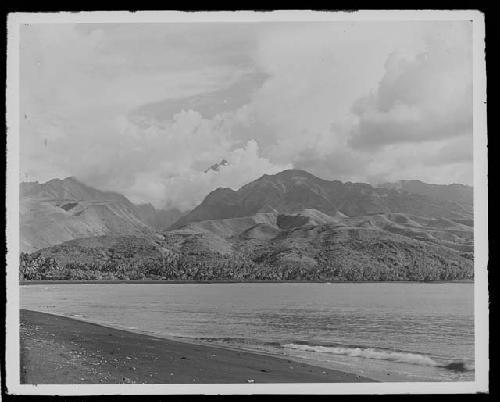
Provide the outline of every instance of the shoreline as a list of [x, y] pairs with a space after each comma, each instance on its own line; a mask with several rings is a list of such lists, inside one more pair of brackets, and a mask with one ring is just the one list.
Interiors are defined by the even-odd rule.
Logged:
[[267, 284], [308, 283], [341, 284], [370, 284], [377, 283], [398, 284], [402, 283], [413, 284], [434, 284], [453, 283], [458, 284], [462, 283], [467, 284], [474, 284], [474, 280], [466, 280], [432, 281], [409, 281], [405, 280], [397, 281], [313, 281], [291, 280], [254, 280], [250, 281], [230, 280], [170, 280], [20, 280], [18, 285], [25, 286], [44, 284], [156, 284], [160, 285], [177, 284]]
[[343, 383], [376, 382], [372, 379], [353, 374], [311, 365], [284, 358], [222, 347], [180, 341], [113, 328], [67, 317], [20, 309], [20, 371], [21, 384], [59, 384], [88, 383], [92, 384], [153, 383], [159, 384], [172, 383], [317, 383]]

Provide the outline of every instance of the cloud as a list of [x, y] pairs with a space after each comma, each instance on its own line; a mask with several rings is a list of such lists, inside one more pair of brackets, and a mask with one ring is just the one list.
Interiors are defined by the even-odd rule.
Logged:
[[[211, 170], [207, 172], [191, 169], [187, 169], [179, 174], [164, 178], [162, 171], [158, 171], [156, 183], [161, 183], [162, 191], [158, 192], [158, 201], [166, 199], [166, 206], [176, 206], [182, 209], [190, 209], [197, 205], [210, 192], [219, 187], [228, 187], [235, 190], [251, 181], [255, 180], [264, 174], [274, 174], [293, 166], [289, 165], [275, 165], [268, 160], [259, 156], [258, 144], [254, 141], [249, 141], [245, 147], [235, 149], [226, 153], [225, 158], [229, 163], [218, 171]], [[150, 197], [153, 196], [144, 189], [138, 180], [133, 188], [138, 197]], [[147, 181], [151, 181], [150, 172], [148, 172]]]
[[348, 151], [347, 153], [345, 149], [339, 149], [327, 153], [323, 155], [319, 155], [315, 150], [306, 150], [298, 154], [293, 163], [295, 168], [305, 170], [319, 177], [327, 179], [333, 179], [345, 181], [365, 181], [366, 173], [363, 169], [370, 161], [365, 154]]
[[472, 184], [472, 175], [471, 162], [472, 138], [463, 136], [450, 140], [422, 142], [417, 145], [413, 143], [401, 143], [391, 144], [371, 153], [359, 151], [367, 156], [368, 160], [364, 170], [366, 180], [371, 183], [390, 182], [405, 179], [416, 179], [431, 183], [440, 183], [444, 184], [455, 183], [465, 183]]
[[[413, 178], [448, 181], [471, 181], [470, 81], [470, 30], [465, 22], [359, 23], [340, 22], [334, 23], [192, 24], [35, 24], [21, 29], [21, 179], [46, 181], [54, 177], [75, 176], [95, 187], [121, 192], [135, 201], [190, 209], [217, 187], [237, 188], [264, 174], [272, 174], [287, 168], [302, 168], [327, 179], [371, 181]], [[230, 163], [218, 172], [204, 170], [223, 159]]]
[[[21, 157], [22, 179], [44, 181], [56, 177], [73, 175], [96, 187], [118, 191], [138, 201], [151, 201], [158, 205], [171, 203], [188, 208], [193, 206], [212, 186], [225, 184], [218, 179], [199, 173], [222, 158], [234, 161], [220, 176], [227, 180], [227, 185], [238, 186], [265, 173], [278, 170], [267, 159], [260, 159], [258, 145], [251, 141], [236, 144], [230, 137], [230, 119], [222, 116], [246, 103], [251, 92], [263, 82], [265, 75], [252, 72], [248, 65], [252, 45], [243, 28], [235, 31], [227, 27], [206, 25], [199, 27], [162, 24], [117, 25], [34, 25], [22, 27], [21, 72], [21, 117]], [[145, 125], [134, 119], [138, 114], [149, 123]]]
[[[206, 120], [197, 112], [191, 110], [178, 113], [169, 121], [162, 121], [159, 125], [151, 124], [146, 128], [136, 124], [124, 114], [108, 121], [106, 116], [100, 116], [84, 126], [90, 133], [82, 132], [79, 125], [73, 128], [72, 135], [63, 137], [39, 150], [40, 159], [51, 156], [51, 166], [64, 172], [70, 161], [74, 162], [66, 175], [70, 174], [95, 187], [123, 193], [135, 202], [150, 202], [159, 207], [167, 205], [187, 209], [192, 208], [204, 198], [209, 192], [218, 187], [228, 187], [237, 188], [267, 173], [272, 174], [291, 167], [291, 164], [274, 164], [259, 155], [259, 146], [253, 139], [240, 146], [232, 141], [229, 123], [221, 116]], [[211, 171], [204, 173], [207, 167], [225, 158], [230, 163], [218, 172]], [[30, 160], [33, 164], [36, 160], [30, 156]]]
[[422, 162], [431, 167], [453, 164], [465, 164], [470, 165], [473, 160], [473, 141], [471, 136], [461, 136], [447, 141], [443, 141], [437, 144], [433, 144], [433, 149], [429, 151], [427, 155], [422, 158]]
[[375, 92], [359, 99], [353, 104], [352, 112], [359, 117], [359, 122], [352, 130], [350, 143], [354, 148], [370, 150], [397, 143], [419, 143], [423, 141], [433, 141], [472, 134], [472, 76], [470, 24], [451, 24], [441, 35], [428, 36], [426, 50], [413, 55], [393, 53], [388, 57], [385, 66], [385, 72]]
[[249, 72], [236, 77], [235, 81], [222, 88], [186, 97], [165, 99], [159, 102], [148, 103], [130, 112], [130, 117], [140, 123], [146, 123], [151, 120], [158, 122], [171, 119], [175, 114], [185, 110], [194, 110], [199, 113], [205, 118], [212, 118], [221, 114], [235, 111], [249, 102], [252, 94], [256, 90], [265, 82], [267, 75], [259, 72]]

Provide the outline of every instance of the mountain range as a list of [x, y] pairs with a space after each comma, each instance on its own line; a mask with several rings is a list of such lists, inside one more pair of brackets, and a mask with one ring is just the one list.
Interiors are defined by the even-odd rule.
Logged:
[[315, 209], [328, 215], [334, 215], [339, 212], [351, 217], [356, 216], [390, 213], [408, 213], [414, 215], [455, 219], [472, 219], [472, 204], [464, 194], [469, 194], [472, 202], [473, 188], [464, 186], [464, 192], [445, 192], [448, 186], [432, 185], [420, 182], [416, 185], [406, 185], [402, 188], [373, 187], [368, 184], [324, 180], [302, 170], [287, 170], [275, 175], [266, 175], [242, 187], [237, 191], [227, 188], [219, 188], [210, 193], [203, 202], [175, 223], [172, 228], [178, 228], [190, 222], [248, 216], [261, 212], [292, 213], [306, 208]]
[[86, 185], [73, 177], [62, 179], [54, 179], [42, 184], [35, 182], [25, 182], [20, 184], [20, 250], [29, 252], [70, 240], [79, 238], [109, 234], [139, 235], [144, 234], [167, 227], [177, 220], [182, 214], [177, 209], [167, 210], [157, 210], [151, 204], [135, 205], [124, 196], [118, 193], [109, 191], [101, 191]]
[[402, 280], [469, 279], [473, 276], [473, 190], [471, 186], [427, 184], [419, 181], [403, 181], [374, 187], [368, 184], [324, 180], [302, 170], [287, 170], [274, 175], [266, 175], [236, 190], [220, 188], [213, 191], [194, 209], [183, 215], [179, 210], [157, 210], [151, 204], [136, 205], [120, 194], [92, 189], [74, 178], [56, 179], [43, 184], [21, 183], [21, 250], [29, 253], [22, 256], [24, 278], [38, 278], [40, 267], [49, 264], [44, 275], [74, 279], [146, 278], [189, 279], [242, 279]]

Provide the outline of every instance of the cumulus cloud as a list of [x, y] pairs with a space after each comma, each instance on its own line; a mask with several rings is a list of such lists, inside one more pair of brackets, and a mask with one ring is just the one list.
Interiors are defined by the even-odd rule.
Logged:
[[385, 72], [375, 92], [356, 101], [352, 110], [358, 117], [359, 121], [352, 131], [351, 145], [356, 148], [371, 150], [395, 143], [431, 141], [472, 134], [472, 74], [470, 25], [461, 23], [449, 26], [444, 35], [428, 36], [425, 51], [413, 55], [393, 53], [389, 56], [385, 64]]
[[[135, 202], [150, 202], [161, 207], [167, 205], [188, 209], [193, 207], [202, 200], [207, 193], [218, 187], [230, 187], [237, 188], [266, 173], [275, 173], [292, 166], [288, 164], [276, 165], [259, 155], [258, 144], [252, 140], [241, 146], [235, 146], [232, 141], [230, 127], [227, 121], [221, 116], [211, 119], [205, 119], [197, 112], [191, 110], [178, 113], [170, 120], [162, 121], [160, 125], [151, 125], [146, 128], [135, 124], [125, 116], [116, 119], [109, 127], [104, 141], [96, 140], [95, 145], [88, 148], [89, 152], [82, 152], [89, 157], [74, 166], [74, 174], [84, 181], [98, 187], [123, 192]], [[206, 168], [224, 158], [230, 163], [218, 172], [210, 171], [205, 173]], [[97, 126], [105, 126], [104, 122], [99, 122]], [[63, 165], [68, 155], [61, 160]]]
[[[299, 168], [328, 179], [375, 182], [409, 178], [466, 182], [471, 182], [471, 112], [470, 29], [467, 22], [359, 23], [339, 23], [199, 24], [130, 24], [32, 25], [21, 29], [21, 180], [44, 180], [72, 175], [95, 187], [121, 192], [135, 201], [190, 209], [217, 187], [237, 188], [265, 174], [272, 174], [287, 168]], [[223, 159], [229, 162], [217, 172], [204, 170]]]
[[426, 142], [418, 145], [418, 147], [411, 143], [387, 145], [384, 149], [376, 153], [365, 166], [365, 174], [366, 180], [370, 183], [375, 184], [400, 180], [420, 180], [430, 183], [444, 184], [457, 183], [472, 183], [472, 173], [471, 162], [467, 157], [460, 158], [456, 158], [454, 154], [448, 154], [446, 145], [440, 143]]
[[[260, 156], [257, 143], [249, 141], [235, 143], [231, 138], [230, 119], [227, 113], [245, 103], [252, 90], [261, 84], [266, 75], [251, 72], [247, 63], [250, 41], [242, 32], [227, 36], [229, 27], [202, 28], [181, 26], [174, 27], [153, 25], [140, 26], [46, 25], [22, 27], [21, 108], [21, 167], [23, 180], [48, 180], [54, 177], [73, 175], [95, 187], [120, 191], [137, 202], [150, 201], [159, 206], [167, 204], [190, 208], [216, 186], [241, 186], [265, 173], [276, 172], [289, 165], [274, 165]], [[224, 158], [232, 164], [216, 177], [202, 173], [204, 169]], [[215, 37], [229, 45], [222, 47]]]
[[[182, 209], [192, 208], [201, 201], [210, 192], [219, 187], [228, 187], [236, 190], [243, 185], [258, 178], [264, 174], [274, 174], [293, 166], [289, 165], [275, 165], [268, 160], [259, 156], [258, 144], [254, 141], [250, 141], [243, 147], [227, 152], [225, 158], [229, 164], [218, 171], [210, 170], [206, 172], [193, 169], [186, 169], [179, 174], [166, 176], [164, 169], [153, 172], [148, 171], [144, 178], [147, 183], [153, 181], [157, 185], [152, 187], [150, 193], [142, 185], [140, 180], [136, 180], [136, 185], [132, 187], [131, 192], [136, 194], [136, 199], [146, 197], [150, 199], [156, 195], [158, 203], [165, 202], [165, 206], [176, 206]], [[153, 180], [150, 179], [153, 174]]]

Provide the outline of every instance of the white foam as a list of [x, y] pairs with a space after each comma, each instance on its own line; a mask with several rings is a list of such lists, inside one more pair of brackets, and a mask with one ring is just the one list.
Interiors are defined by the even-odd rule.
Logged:
[[418, 365], [435, 367], [442, 366], [442, 364], [427, 356], [411, 353], [399, 352], [383, 351], [370, 348], [333, 347], [291, 344], [285, 344], [283, 348], [293, 349], [308, 352], [326, 353], [371, 359], [383, 360]]

